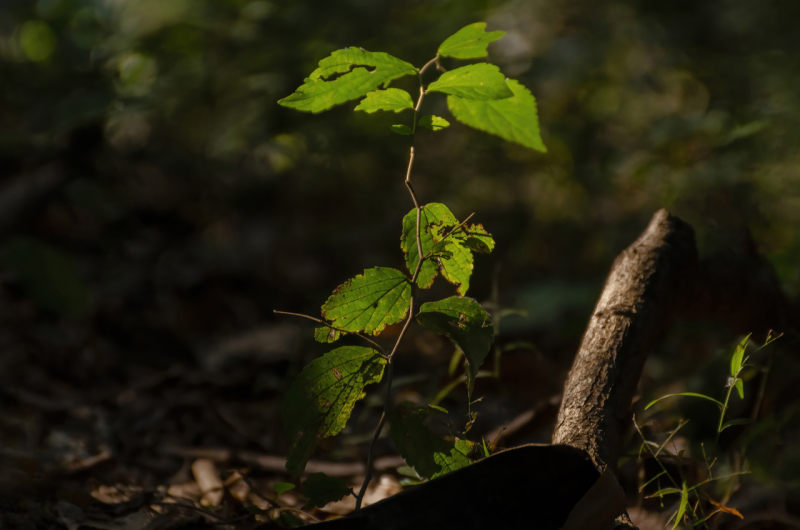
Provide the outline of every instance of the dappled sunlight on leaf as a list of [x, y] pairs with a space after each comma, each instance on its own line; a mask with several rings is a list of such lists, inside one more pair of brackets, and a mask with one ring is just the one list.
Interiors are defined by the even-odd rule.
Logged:
[[499, 39], [504, 35], [505, 31], [499, 31], [485, 32], [486, 22], [477, 22], [472, 24], [465, 26], [442, 42], [438, 49], [439, 55], [460, 59], [469, 59], [485, 57], [488, 55], [487, 47], [490, 43]]
[[433, 478], [455, 470], [470, 464], [472, 460], [469, 456], [474, 446], [473, 442], [458, 439], [447, 441], [430, 431], [424, 423], [431, 413], [430, 409], [420, 408], [408, 403], [402, 403], [393, 408], [390, 420], [390, 431], [392, 438], [400, 453], [406, 461], [412, 467], [423, 477]]
[[[457, 286], [459, 294], [466, 295], [473, 269], [473, 258], [472, 251], [484, 252], [491, 251], [494, 247], [494, 239], [481, 225], [469, 225], [458, 229], [459, 223], [448, 207], [440, 203], [429, 203], [422, 207], [420, 219], [420, 240], [424, 259], [417, 278], [417, 285], [424, 289], [430, 288], [439, 271], [447, 281]], [[407, 268], [410, 272], [414, 271], [419, 260], [419, 254], [416, 244], [416, 210], [412, 210], [403, 218], [403, 232], [401, 236], [401, 247], [404, 253]]]
[[417, 318], [422, 325], [431, 330], [445, 335], [459, 348], [463, 351], [467, 362], [468, 386], [471, 392], [477, 372], [489, 353], [494, 337], [494, 331], [491, 317], [473, 298], [450, 297], [439, 301], [426, 303], [421, 306]]
[[346, 331], [363, 332], [378, 335], [386, 326], [401, 321], [407, 313], [411, 292], [411, 286], [404, 274], [396, 269], [381, 267], [366, 269], [363, 273], [340, 285], [322, 306], [322, 315], [336, 327]]
[[317, 439], [336, 435], [344, 428], [357, 401], [362, 398], [365, 385], [380, 382], [387, 361], [371, 348], [355, 346], [344, 346], [333, 350], [316, 359], [304, 367], [283, 398], [282, 416], [285, 433], [291, 445], [286, 469], [295, 476], [301, 472], [313, 452]]
[[351, 47], [334, 51], [327, 57], [321, 60], [318, 66], [295, 92], [279, 101], [281, 105], [303, 111], [318, 113], [345, 102], [363, 96], [381, 86], [385, 86], [393, 80], [403, 76], [417, 74], [414, 66], [383, 52], [371, 52], [358, 48]]
[[491, 100], [478, 100], [450, 95], [447, 99], [448, 108], [453, 114], [455, 118], [466, 125], [517, 143], [537, 151], [546, 152], [547, 150], [540, 136], [537, 106], [535, 98], [527, 88], [515, 80], [508, 80], [507, 84], [513, 93], [513, 97]]
[[496, 65], [485, 63], [476, 63], [445, 72], [435, 81], [430, 84], [427, 89], [428, 92], [439, 92], [469, 100], [494, 100], [513, 97], [514, 93], [507, 86], [505, 77]]

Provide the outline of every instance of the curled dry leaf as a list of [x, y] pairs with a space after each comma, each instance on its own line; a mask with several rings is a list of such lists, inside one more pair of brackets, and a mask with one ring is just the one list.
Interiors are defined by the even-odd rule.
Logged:
[[193, 462], [191, 468], [195, 480], [203, 495], [199, 502], [203, 506], [217, 506], [221, 503], [223, 495], [223, 483], [212, 460], [201, 458]]

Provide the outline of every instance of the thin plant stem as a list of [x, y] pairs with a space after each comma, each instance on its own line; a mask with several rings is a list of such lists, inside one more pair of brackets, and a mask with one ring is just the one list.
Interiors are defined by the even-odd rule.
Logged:
[[[681, 489], [677, 482], [669, 472], [659, 458], [656, 453], [647, 441], [638, 423], [635, 414], [633, 416], [633, 425], [642, 440], [644, 445], [662, 471], [676, 489]], [[692, 515], [695, 521], [699, 518], [696, 507], [692, 504], [689, 504], [689, 508], [691, 509]], [[659, 446], [659, 451], [662, 449]]]
[[681, 420], [677, 426], [672, 430], [662, 444], [658, 448], [655, 452], [655, 456], [658, 456], [664, 449], [669, 442], [676, 436], [680, 429], [690, 422], [687, 420]]
[[326, 326], [334, 330], [344, 333], [350, 333], [369, 343], [379, 351], [383, 357], [387, 357], [383, 347], [379, 343], [360, 333], [356, 333], [334, 326], [322, 319], [309, 315], [301, 313], [292, 312], [277, 310], [272, 310], [275, 314], [291, 316], [307, 319]]
[[356, 498], [355, 511], [360, 510], [368, 485], [371, 481], [373, 473], [374, 449], [390, 413], [391, 407], [391, 395], [393, 368], [393, 360], [414, 316], [414, 311], [416, 300], [416, 290], [415, 285], [424, 258], [422, 250], [421, 235], [421, 208], [411, 182], [411, 178], [415, 154], [415, 148], [414, 143], [416, 131], [417, 118], [425, 93], [422, 78], [424, 71], [434, 64], [438, 66], [438, 55], [429, 61], [418, 71], [419, 87], [419, 95], [412, 113], [411, 138], [408, 161], [405, 173], [404, 183], [415, 209], [416, 215], [415, 237], [418, 256], [417, 263], [410, 280], [412, 290], [406, 318], [390, 352], [387, 357], [387, 365], [386, 386], [383, 411], [372, 437], [368, 453], [364, 480]]
[[468, 221], [475, 215], [475, 212], [472, 212], [462, 221], [456, 226], [451, 229], [446, 235], [442, 237], [442, 241], [446, 239], [452, 235], [458, 230], [465, 226]]
[[[768, 379], [771, 372], [774, 358], [774, 356], [771, 351], [767, 358], [766, 364], [762, 369], [763, 376], [761, 379], [757, 392], [757, 396], [751, 414], [751, 419], [754, 421], [758, 419], [764, 399], [767, 386]], [[773, 330], [769, 330], [768, 334], [763, 345], [755, 351], [758, 351], [766, 347], [783, 336], [783, 331], [773, 336]]]

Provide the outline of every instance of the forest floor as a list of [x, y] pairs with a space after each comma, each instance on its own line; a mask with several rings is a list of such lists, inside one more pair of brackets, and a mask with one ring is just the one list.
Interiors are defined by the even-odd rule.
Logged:
[[[281, 323], [226, 338], [192, 356], [117, 351], [87, 331], [53, 322], [33, 322], [17, 314], [17, 327], [6, 327], [4, 355], [0, 361], [0, 396], [3, 406], [0, 423], [0, 528], [41, 529], [85, 529], [276, 528], [275, 517], [287, 525], [347, 513], [353, 509], [353, 496], [325, 507], [325, 511], [303, 509], [306, 498], [295, 490], [279, 494], [275, 484], [292, 480], [284, 471], [286, 448], [280, 428], [280, 396], [290, 372], [296, 370], [297, 336], [302, 328]], [[548, 436], [558, 401], [543, 400], [537, 418], [524, 406], [528, 384], [510, 375], [508, 385], [487, 384], [489, 403], [479, 428], [502, 444]], [[335, 444], [325, 444], [305, 470], [344, 478], [356, 489], [364, 478], [364, 451], [380, 408], [366, 399], [352, 417], [356, 427]], [[386, 442], [379, 446], [375, 467], [378, 474], [364, 500], [367, 505], [401, 490], [396, 468], [404, 464]], [[508, 373], [533, 369], [530, 354], [509, 354]], [[418, 399], [418, 395], [400, 382], [397, 388], [401, 399]], [[419, 374], [426, 359], [411, 360], [403, 369]], [[558, 394], [558, 378], [542, 391]]]

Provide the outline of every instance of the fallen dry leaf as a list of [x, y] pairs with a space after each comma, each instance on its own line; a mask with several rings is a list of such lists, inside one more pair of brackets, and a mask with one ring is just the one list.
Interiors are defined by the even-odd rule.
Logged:
[[199, 502], [203, 506], [219, 506], [223, 497], [223, 483], [212, 460], [201, 458], [194, 461], [191, 467], [193, 476], [203, 495]]
[[711, 498], [708, 498], [709, 502], [716, 507], [719, 511], [733, 515], [741, 519], [744, 519], [743, 515], [736, 509], [731, 507], [726, 506], [718, 502]]

